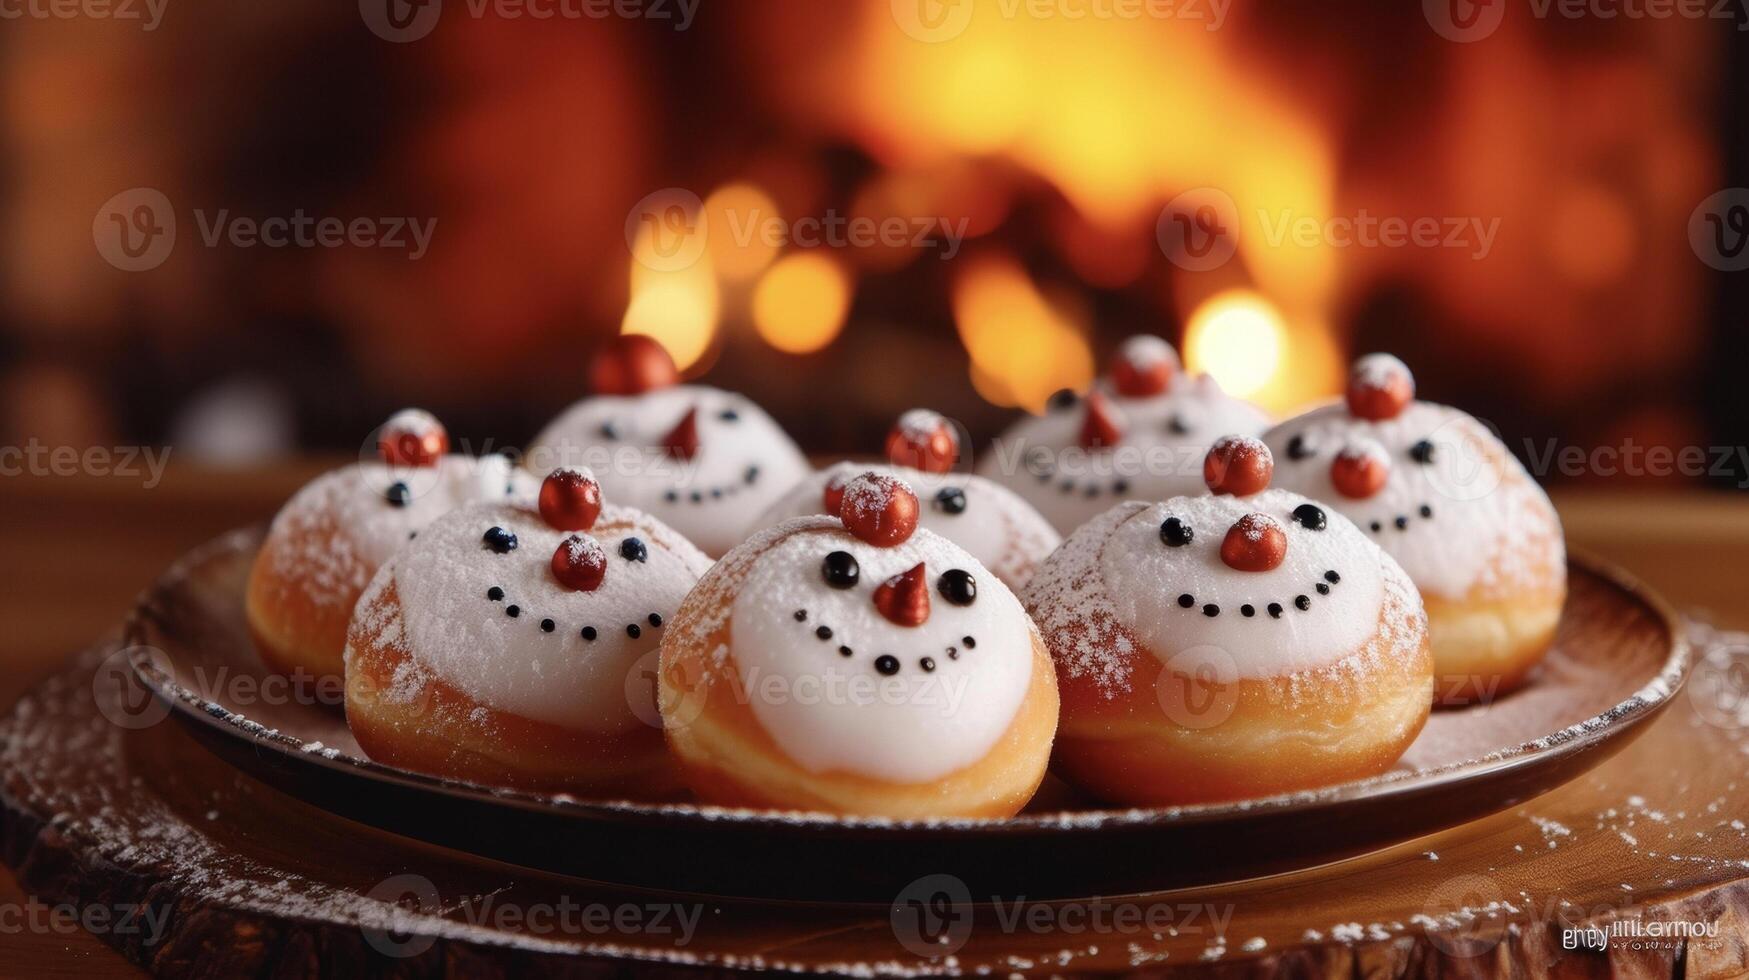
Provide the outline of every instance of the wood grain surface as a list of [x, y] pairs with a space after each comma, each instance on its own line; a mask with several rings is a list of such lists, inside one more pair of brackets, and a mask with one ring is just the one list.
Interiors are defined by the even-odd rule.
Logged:
[[[1687, 696], [1639, 742], [1595, 772], [1512, 811], [1353, 861], [1266, 880], [1121, 901], [981, 908], [969, 922], [977, 957], [923, 959], [903, 947], [888, 911], [714, 902], [550, 878], [407, 842], [336, 819], [220, 766], [169, 724], [134, 732], [91, 722], [90, 679], [72, 669], [29, 731], [54, 734], [30, 748], [86, 761], [79, 779], [46, 789], [99, 811], [66, 824], [6, 825], [6, 860], [32, 888], [0, 880], [0, 972], [38, 976], [132, 975], [136, 969], [108, 943], [163, 973], [192, 967], [210, 974], [302, 975], [323, 963], [405, 975], [618, 970], [550, 954], [616, 941], [611, 932], [530, 928], [522, 949], [445, 938], [406, 958], [383, 957], [378, 948], [402, 941], [394, 898], [417, 907], [426, 880], [441, 916], [465, 930], [519, 911], [614, 910], [648, 947], [655, 914], [700, 916], [684, 944], [674, 932], [670, 971], [799, 964], [859, 972], [1068, 973], [1155, 970], [1250, 975], [1590, 975], [1720, 977], [1749, 975], [1749, 835], [1749, 745], [1744, 728]], [[172, 469], [156, 489], [105, 481], [34, 479], [0, 480], [0, 547], [12, 587], [0, 594], [12, 632], [1, 644], [0, 701], [7, 703], [122, 616], [134, 592], [180, 552], [226, 528], [264, 519], [319, 463], [266, 473], [218, 474]], [[1749, 627], [1740, 571], [1749, 559], [1749, 508], [1732, 498], [1696, 496], [1559, 498], [1573, 542], [1633, 570], [1680, 607], [1706, 609], [1724, 627]], [[1563, 930], [1645, 917], [1721, 924], [1721, 935], [1635, 948], [1617, 936], [1605, 953], [1562, 949]], [[86, 910], [164, 907], [175, 938], [148, 946], [113, 922], [91, 920], [101, 938], [69, 922], [26, 913], [71, 898]], [[91, 827], [116, 829], [114, 854], [92, 848]], [[353, 917], [344, 928], [309, 928], [338, 909]], [[1459, 908], [1494, 910], [1462, 922]], [[5, 747], [17, 763], [23, 738]], [[1429, 923], [1446, 939], [1425, 941]], [[411, 897], [391, 893], [412, 880]]]

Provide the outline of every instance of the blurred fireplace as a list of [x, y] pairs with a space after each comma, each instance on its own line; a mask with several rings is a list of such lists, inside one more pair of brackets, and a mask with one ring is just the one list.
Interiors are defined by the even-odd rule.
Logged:
[[[1730, 28], [1710, 22], [1508, 18], [1482, 42], [1453, 44], [1431, 29], [1419, 4], [1235, 2], [1221, 19], [1066, 18], [1059, 7], [959, 1], [972, 16], [948, 37], [889, 2], [725, 4], [703, 10], [689, 31], [641, 21], [545, 22], [447, 13], [427, 40], [395, 46], [370, 35], [351, 9], [240, 7], [193, 0], [148, 36], [94, 21], [33, 25], [2, 40], [14, 99], [6, 118], [9, 247], [1, 345], [6, 439], [167, 440], [194, 403], [211, 412], [282, 414], [298, 445], [347, 450], [391, 408], [421, 402], [473, 437], [518, 441], [579, 393], [588, 352], [619, 329], [650, 331], [712, 383], [754, 391], [815, 452], [869, 452], [899, 410], [927, 403], [987, 434], [1058, 387], [1084, 385], [1123, 335], [1159, 331], [1228, 386], [1282, 412], [1335, 392], [1347, 357], [1370, 348], [1398, 351], [1416, 368], [1425, 395], [1474, 409], [1515, 441], [1687, 443], [1743, 428], [1749, 405], [1716, 365], [1743, 347], [1739, 296], [1713, 303], [1710, 271], [1687, 246], [1688, 216], [1742, 161], [1728, 93], [1741, 88]], [[194, 213], [428, 216], [438, 221], [429, 254], [415, 261], [388, 249], [209, 248], [194, 233]], [[93, 252], [90, 215], [113, 193], [136, 185], [163, 189], [183, 220], [177, 251], [151, 272], [122, 273]], [[695, 262], [675, 269], [630, 253], [659, 247], [676, 189], [700, 199], [709, 232]], [[1213, 214], [1233, 257], [1210, 268], [1175, 250]], [[845, 242], [832, 224], [904, 228], [899, 240]], [[1430, 224], [1436, 244], [1390, 244], [1378, 236]]]

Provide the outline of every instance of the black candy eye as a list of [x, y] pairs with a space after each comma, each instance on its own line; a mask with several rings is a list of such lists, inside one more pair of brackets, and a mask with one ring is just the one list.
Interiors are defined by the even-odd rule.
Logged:
[[1323, 531], [1327, 525], [1327, 517], [1323, 509], [1311, 503], [1305, 503], [1296, 507], [1292, 513], [1293, 519], [1307, 529], [1317, 531]]
[[1048, 400], [1047, 406], [1050, 411], [1062, 411], [1073, 407], [1078, 401], [1078, 396], [1072, 389], [1064, 388], [1053, 393]]
[[385, 494], [385, 498], [390, 505], [399, 508], [406, 507], [411, 499], [411, 492], [406, 483], [398, 481], [389, 486]]
[[620, 437], [619, 427], [613, 421], [606, 421], [601, 424], [598, 430], [600, 437], [606, 440], [617, 441]]
[[516, 549], [518, 545], [517, 535], [498, 526], [493, 526], [484, 533], [483, 538], [484, 544], [498, 554], [504, 554]]
[[1412, 445], [1409, 450], [1410, 457], [1416, 462], [1424, 465], [1433, 463], [1435, 453], [1435, 446], [1431, 441], [1424, 439]]
[[739, 420], [740, 416], [737, 410], [731, 408], [722, 410], [718, 413], [718, 417], [721, 421], [728, 422], [735, 422]]
[[966, 510], [967, 502], [964, 492], [958, 488], [951, 487], [940, 490], [935, 498], [936, 506], [945, 513], [952, 514], [960, 514]]
[[1163, 542], [1170, 547], [1179, 547], [1189, 544], [1193, 539], [1194, 535], [1192, 527], [1177, 517], [1167, 517], [1160, 526], [1160, 535]]
[[1286, 451], [1289, 458], [1296, 461], [1308, 458], [1314, 454], [1315, 450], [1307, 441], [1303, 435], [1297, 434], [1290, 439]]
[[628, 537], [622, 541], [619, 549], [623, 558], [630, 561], [643, 562], [647, 560], [648, 551], [646, 545], [637, 537]]
[[1184, 435], [1190, 432], [1190, 427], [1181, 415], [1175, 414], [1168, 419], [1167, 428], [1169, 432], [1178, 435]]
[[971, 574], [962, 569], [953, 569], [944, 573], [938, 581], [938, 592], [952, 604], [963, 606], [971, 605], [976, 599], [976, 582]]
[[828, 585], [837, 589], [850, 589], [857, 585], [860, 575], [860, 568], [855, 558], [846, 551], [833, 551], [826, 556], [822, 565], [822, 576]]

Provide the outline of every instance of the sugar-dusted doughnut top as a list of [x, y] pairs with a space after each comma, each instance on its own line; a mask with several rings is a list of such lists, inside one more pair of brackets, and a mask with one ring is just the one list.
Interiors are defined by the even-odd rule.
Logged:
[[1260, 408], [1225, 393], [1211, 376], [1175, 373], [1163, 394], [1125, 398], [1105, 379], [1096, 386], [1119, 433], [1115, 444], [1089, 450], [1080, 444], [1090, 400], [1061, 392], [1043, 415], [1025, 418], [1010, 427], [980, 462], [979, 473], [1013, 488], [1065, 534], [1123, 500], [1162, 500], [1172, 496], [1203, 493], [1203, 457], [1217, 438], [1227, 435], [1258, 435], [1270, 422]]
[[[823, 517], [796, 519], [753, 537], [723, 561], [751, 561], [740, 589], [730, 601], [729, 650], [757, 721], [789, 757], [811, 773], [838, 771], [900, 783], [920, 783], [940, 778], [983, 759], [1010, 726], [1032, 681], [1034, 631], [1017, 598], [973, 556], [940, 535], [922, 528], [896, 547], [873, 547], [845, 532], [837, 520]], [[899, 625], [885, 616], [874, 598], [883, 583], [922, 564], [928, 592], [929, 616], [918, 626]]]
[[438, 517], [465, 504], [507, 500], [531, 500], [539, 484], [500, 455], [480, 457], [447, 454], [430, 467], [392, 466], [376, 461], [351, 464], [322, 475], [299, 490], [274, 518], [266, 547], [276, 577], [296, 585], [318, 604], [351, 606], [378, 568]]
[[[1563, 575], [1565, 550], [1558, 519], [1545, 493], [1490, 431], [1466, 412], [1441, 405], [1415, 400], [1394, 416], [1377, 422], [1356, 417], [1341, 403], [1321, 406], [1278, 425], [1264, 436], [1276, 458], [1275, 485], [1318, 499], [1339, 510], [1396, 559], [1424, 593], [1461, 601], [1477, 589], [1501, 595], [1519, 588], [1543, 588]], [[1382, 484], [1355, 480], [1350, 473], [1357, 458], [1385, 471]]]
[[825, 488], [833, 481], [844, 483], [866, 472], [895, 476], [911, 485], [922, 505], [920, 526], [939, 534], [966, 550], [1013, 589], [1022, 589], [1039, 563], [1062, 541], [1059, 535], [1035, 508], [1006, 487], [982, 477], [961, 473], [928, 473], [907, 467], [840, 462], [804, 478], [762, 515], [756, 525], [768, 528], [791, 518], [822, 514]]
[[[647, 694], [649, 686], [631, 675], [639, 660], [657, 647], [663, 628], [711, 561], [676, 532], [647, 515], [625, 508], [605, 506], [591, 531], [575, 532], [550, 528], [532, 506], [488, 505], [459, 509], [435, 522], [379, 573], [358, 608], [372, 609], [374, 594], [393, 583], [399, 598], [400, 624], [366, 624], [384, 642], [396, 642], [413, 664], [387, 696], [414, 699], [429, 673], [491, 708], [575, 730], [611, 734], [643, 724], [630, 698]], [[554, 551], [572, 534], [586, 535], [604, 550], [608, 562], [602, 582], [592, 591], [577, 591], [561, 584], [550, 570]]]
[[[1274, 678], [1327, 666], [1357, 651], [1377, 630], [1384, 597], [1382, 555], [1354, 526], [1333, 513], [1318, 521], [1302, 496], [1273, 489], [1250, 497], [1217, 496], [1181, 497], [1150, 505], [1134, 501], [1118, 506], [1075, 533], [1038, 575], [1028, 596], [1043, 631], [1091, 618], [1095, 609], [1103, 609], [1163, 663], [1192, 648], [1214, 646], [1231, 658], [1241, 678]], [[1285, 560], [1268, 572], [1239, 571], [1224, 563], [1219, 550], [1230, 527], [1252, 513], [1272, 518], [1287, 534]]]
[[[680, 385], [627, 396], [597, 396], [577, 402], [552, 421], [527, 449], [524, 465], [541, 475], [560, 465], [585, 466], [594, 472], [608, 500], [654, 514], [711, 554], [721, 554], [744, 538], [758, 516], [809, 470], [804, 456], [771, 416], [745, 396], [706, 386]], [[665, 451], [669, 438], [690, 414], [697, 450], [685, 454]]]

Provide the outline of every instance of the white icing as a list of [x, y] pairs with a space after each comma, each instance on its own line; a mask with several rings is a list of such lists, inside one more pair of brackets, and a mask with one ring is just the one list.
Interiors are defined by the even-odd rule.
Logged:
[[[446, 455], [433, 467], [392, 466], [379, 462], [360, 462], [328, 472], [300, 489], [274, 518], [268, 537], [275, 575], [301, 589], [319, 605], [351, 605], [379, 567], [435, 519], [461, 505], [494, 500], [531, 501], [539, 486], [529, 475], [513, 468], [504, 456]], [[387, 499], [391, 487], [398, 482], [407, 486], [407, 506], [395, 506]], [[292, 544], [302, 539], [308, 546]]]
[[1162, 362], [1169, 363], [1175, 372], [1179, 370], [1180, 364], [1177, 354], [1171, 344], [1156, 335], [1139, 335], [1129, 338], [1120, 345], [1117, 356], [1137, 370], [1145, 371]]
[[897, 426], [908, 440], [917, 444], [922, 444], [928, 441], [945, 422], [944, 417], [932, 410], [920, 408], [905, 411], [898, 420]]
[[[898, 546], [880, 549], [861, 542], [830, 520], [787, 523], [742, 547], [761, 549], [731, 607], [730, 650], [755, 718], [789, 757], [810, 772], [842, 771], [904, 784], [936, 780], [983, 759], [1009, 727], [1031, 683], [1034, 630], [1015, 596], [967, 552], [924, 528]], [[927, 622], [904, 628], [885, 619], [872, 600], [885, 579], [905, 571], [924, 562], [931, 605]], [[845, 591], [828, 586], [822, 578], [822, 561], [833, 551], [848, 551], [860, 564], [860, 582]], [[970, 606], [955, 606], [941, 595], [936, 584], [943, 573], [957, 567], [974, 575], [977, 597]], [[876, 670], [880, 655], [896, 656], [901, 668], [889, 677]], [[829, 640], [816, 636], [821, 625], [832, 630]], [[919, 665], [924, 656], [934, 659], [932, 672]]]
[[[1262, 409], [1225, 394], [1210, 376], [1175, 372], [1165, 393], [1142, 398], [1125, 398], [1103, 383], [1099, 386], [1123, 427], [1122, 437], [1115, 447], [1089, 451], [1080, 449], [1078, 442], [1086, 411], [1085, 398], [1069, 407], [1019, 421], [997, 440], [994, 450], [983, 461], [979, 473], [1013, 488], [1065, 535], [1122, 500], [1159, 501], [1175, 496], [1207, 492], [1202, 480], [1203, 459], [1210, 445], [1223, 434], [1258, 435], [1270, 422]], [[1174, 419], [1187, 431], [1173, 432]]]
[[[755, 526], [770, 527], [789, 519], [823, 513], [824, 487], [835, 478], [845, 482], [868, 471], [900, 478], [911, 486], [920, 501], [920, 526], [943, 536], [964, 549], [1016, 591], [1023, 589], [1038, 565], [1061, 541], [1060, 535], [1030, 504], [1002, 485], [978, 476], [961, 473], [934, 474], [905, 467], [841, 462], [803, 479], [760, 517]], [[957, 514], [945, 509], [940, 502], [941, 493], [956, 489], [965, 496], [966, 508]]]
[[383, 427], [382, 431], [386, 433], [406, 432], [422, 438], [442, 431], [442, 427], [436, 417], [427, 411], [415, 408], [407, 408], [399, 411], [393, 415]]
[[[598, 396], [575, 403], [548, 425], [529, 447], [523, 465], [543, 475], [556, 465], [586, 465], [594, 471], [607, 499], [645, 511], [668, 523], [710, 554], [719, 555], [743, 540], [760, 513], [808, 472], [807, 462], [797, 447], [765, 411], [745, 397], [709, 386], [672, 386], [633, 396]], [[694, 409], [700, 449], [691, 459], [675, 459], [661, 449], [663, 439], [690, 409]], [[612, 430], [614, 438], [604, 435], [604, 425]], [[734, 413], [734, 420], [722, 418], [725, 411]]]
[[[1379, 553], [1353, 525], [1333, 514], [1322, 531], [1307, 529], [1291, 516], [1306, 498], [1275, 489], [1246, 497], [1222, 496], [1182, 497], [1147, 506], [1133, 504], [1101, 544], [1098, 567], [1116, 617], [1163, 663], [1192, 648], [1211, 647], [1226, 652], [1243, 678], [1270, 678], [1323, 667], [1353, 653], [1377, 631], [1384, 593]], [[1266, 572], [1239, 571], [1226, 565], [1219, 554], [1223, 538], [1239, 519], [1254, 512], [1274, 520], [1285, 532], [1288, 544], [1282, 564]], [[1193, 529], [1193, 540], [1174, 548], [1162, 542], [1160, 527], [1168, 517], [1176, 517]], [[1195, 599], [1192, 608], [1182, 608], [1178, 598], [1186, 593]], [[1278, 619], [1268, 612], [1271, 602], [1283, 609]], [[1295, 598], [1304, 595], [1310, 607], [1297, 609]], [[1326, 571], [1337, 571], [1339, 582], [1327, 582]], [[1206, 605], [1218, 607], [1218, 616], [1204, 615]], [[1252, 605], [1253, 616], [1243, 616], [1242, 605]]]
[[[401, 603], [404, 652], [417, 664], [488, 707], [579, 731], [608, 734], [644, 725], [628, 696], [628, 675], [642, 657], [658, 646], [662, 632], [710, 560], [676, 533], [648, 516], [626, 508], [605, 506], [591, 532], [553, 530], [528, 506], [482, 505], [460, 509], [436, 521], [387, 566], [371, 584], [372, 594], [393, 581]], [[560, 585], [549, 568], [553, 553], [573, 534], [582, 536], [582, 548], [603, 548], [608, 563], [599, 588], [584, 593]], [[484, 544], [482, 535], [495, 525], [517, 535], [518, 548], [501, 555]], [[619, 548], [627, 537], [637, 537], [647, 546], [644, 562], [624, 558]], [[504, 590], [503, 599], [491, 600], [487, 593], [494, 585]], [[584, 626], [595, 627], [595, 640], [582, 637]], [[542, 630], [542, 619], [553, 620], [553, 632]], [[627, 625], [637, 625], [639, 637], [630, 637]], [[409, 672], [408, 685], [418, 684], [417, 672]], [[653, 626], [648, 616], [658, 615], [663, 626]], [[520, 613], [513, 618], [506, 611], [514, 604]], [[369, 593], [359, 606], [368, 609]]]
[[[1423, 593], [1460, 601], [1474, 589], [1521, 581], [1539, 574], [1558, 575], [1565, 561], [1558, 520], [1546, 495], [1494, 435], [1472, 417], [1456, 409], [1427, 402], [1413, 402], [1394, 418], [1375, 422], [1353, 417], [1341, 403], [1321, 406], [1277, 426], [1264, 436], [1276, 458], [1274, 485], [1310, 496], [1347, 516], [1398, 561]], [[1385, 453], [1390, 474], [1383, 488], [1372, 497], [1357, 500], [1340, 495], [1330, 478], [1330, 461], [1341, 448], [1370, 442]], [[1433, 464], [1424, 465], [1411, 458], [1410, 447], [1424, 439], [1434, 444]], [[1296, 461], [1287, 449], [1296, 435], [1314, 454]], [[1422, 506], [1429, 507], [1432, 517], [1422, 517]], [[1405, 529], [1396, 527], [1398, 517], [1405, 519]]]
[[1405, 363], [1393, 355], [1386, 353], [1375, 353], [1360, 357], [1353, 364], [1350, 375], [1351, 381], [1367, 388], [1386, 388], [1395, 381], [1402, 380], [1410, 393], [1414, 391], [1413, 376]]

